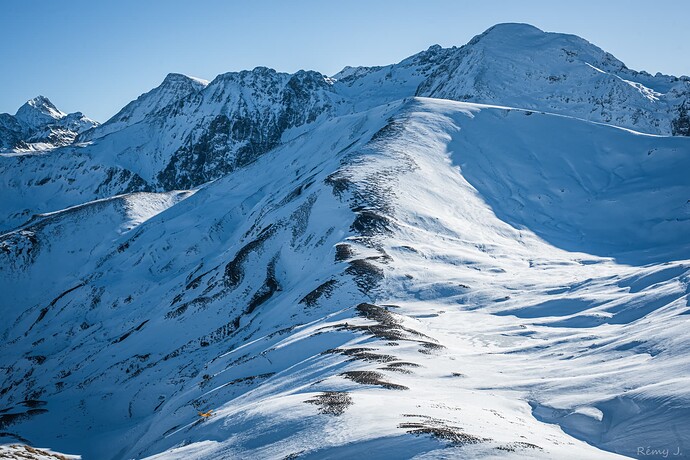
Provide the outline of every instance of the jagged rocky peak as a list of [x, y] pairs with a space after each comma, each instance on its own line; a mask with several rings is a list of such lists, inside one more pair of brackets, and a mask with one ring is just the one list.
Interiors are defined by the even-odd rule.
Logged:
[[[199, 103], [206, 106], [207, 111], [217, 112], [217, 116], [229, 117], [235, 130], [243, 132], [247, 129], [262, 129], [267, 126], [275, 124], [272, 135], [262, 136], [264, 140], [278, 137], [285, 129], [313, 122], [322, 113], [329, 112], [341, 97], [336, 94], [332, 87], [332, 80], [318, 72], [301, 70], [293, 74], [280, 72], [266, 67], [256, 67], [255, 69], [221, 74], [214, 79], [203, 92], [203, 100]], [[239, 124], [247, 123], [246, 128], [239, 128]]]
[[148, 104], [155, 103], [154, 111], [160, 109], [189, 95], [203, 90], [209, 83], [207, 80], [178, 73], [169, 73], [160, 85], [153, 90], [143, 95], [138, 99], [147, 99]]
[[51, 127], [70, 130], [79, 133], [98, 125], [99, 123], [87, 117], [81, 112], [76, 112], [67, 114], [58, 109], [47, 97], [39, 95], [23, 104], [18, 110], [14, 118], [18, 122], [23, 126], [25, 132], [29, 132], [33, 130], [41, 130], [47, 127]]
[[300, 83], [308, 86], [315, 89], [318, 88], [325, 89], [332, 85], [332, 80], [326, 76], [319, 72], [311, 70], [300, 70], [295, 73], [291, 75], [290, 81], [294, 84], [295, 83]]
[[152, 90], [139, 96], [136, 100], [129, 104], [121, 111], [107, 122], [109, 123], [114, 120], [125, 119], [132, 123], [138, 121], [139, 118], [155, 112], [188, 96], [199, 92], [207, 86], [209, 82], [200, 78], [193, 77], [178, 73], [169, 73], [164, 79], [161, 84]]
[[274, 93], [278, 86], [286, 80], [288, 74], [280, 73], [273, 69], [261, 66], [250, 70], [244, 70], [237, 72], [227, 72], [219, 75], [211, 81], [208, 87], [208, 93], [212, 94], [215, 101], [220, 101], [221, 95], [226, 93], [229, 89], [231, 91], [238, 85], [251, 89], [255, 89], [259, 92], [264, 93]]
[[307, 89], [321, 89], [328, 90], [330, 86], [330, 79], [317, 71], [307, 70], [300, 70], [293, 74], [279, 72], [271, 68], [260, 66], [250, 70], [245, 70], [237, 72], [229, 72], [218, 75], [209, 85], [209, 89], [212, 93], [217, 94], [219, 90], [223, 91], [230, 85], [240, 85], [247, 88], [255, 88], [260, 94], [268, 94], [275, 90], [283, 89], [287, 85], [292, 88], [296, 89], [303, 86]]
[[163, 189], [191, 188], [222, 176], [239, 167], [247, 165], [285, 140], [285, 133], [294, 128], [303, 130], [322, 116], [334, 114], [342, 98], [334, 92], [330, 80], [319, 72], [301, 70], [293, 74], [284, 73], [265, 67], [258, 67], [250, 71], [232, 72], [219, 75], [201, 92], [199, 98], [186, 104], [183, 110], [171, 107], [160, 113], [168, 120], [195, 119], [196, 125], [192, 131], [184, 134], [185, 141], [173, 152], [167, 165], [161, 170], [156, 179]]
[[437, 44], [431, 46], [426, 50], [422, 51], [407, 58], [397, 64], [384, 66], [346, 66], [340, 71], [332, 76], [333, 80], [343, 83], [347, 85], [369, 75], [379, 73], [388, 74], [401, 68], [406, 69], [415, 68], [416, 71], [421, 72], [427, 71], [433, 66], [442, 63], [446, 57], [457, 49], [456, 47], [444, 48]]
[[455, 52], [458, 48], [454, 46], [449, 48], [444, 48], [438, 44], [434, 44], [427, 49], [411, 56], [401, 61], [401, 65], [407, 64], [408, 65], [418, 65], [441, 64], [443, 60]]
[[21, 106], [14, 116], [7, 114], [0, 114], [0, 149], [10, 151], [21, 151], [46, 150], [72, 143], [78, 134], [95, 127], [98, 123], [86, 117], [80, 112], [67, 114], [59, 110], [46, 96], [37, 96]]
[[171, 103], [183, 98], [190, 94], [198, 92], [204, 89], [209, 83], [208, 81], [200, 78], [188, 76], [180, 73], [168, 73], [160, 85], [148, 92], [143, 94], [123, 109], [120, 113], [124, 112], [129, 107], [134, 103], [154, 111], [163, 108]]
[[66, 114], [58, 109], [47, 97], [40, 95], [24, 103], [18, 110], [15, 116], [19, 121], [31, 127], [37, 127], [45, 124], [52, 123], [66, 116]]

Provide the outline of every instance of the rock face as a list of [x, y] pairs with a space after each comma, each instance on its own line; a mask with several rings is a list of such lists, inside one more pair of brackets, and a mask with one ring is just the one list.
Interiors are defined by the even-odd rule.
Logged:
[[162, 111], [159, 115], [176, 124], [178, 118], [199, 120], [180, 146], [171, 155], [169, 161], [157, 175], [157, 183], [164, 189], [191, 188], [222, 176], [241, 166], [245, 166], [281, 143], [283, 136], [289, 130], [312, 124], [320, 118], [332, 116], [338, 99], [322, 74], [302, 71], [292, 75], [278, 73], [271, 69], [258, 68], [251, 71], [224, 74], [218, 77], [198, 96], [187, 99], [179, 105]]
[[[461, 48], [434, 47], [391, 66], [348, 68], [331, 78], [310, 70], [287, 74], [263, 68], [220, 75], [210, 83], [174, 73], [102, 125], [80, 132], [73, 143], [39, 153], [14, 149], [0, 155], [0, 407], [0, 444], [12, 443], [5, 451], [48, 453], [24, 446], [46, 446], [88, 459], [277, 458], [617, 458], [636, 455], [636, 446], [690, 446], [686, 423], [690, 416], [690, 337], [687, 333], [690, 287], [690, 146], [686, 79], [635, 72], [580, 37], [544, 33], [528, 25], [496, 25]], [[43, 99], [0, 118], [3, 139], [17, 144], [26, 130], [69, 118]]]
[[690, 136], [690, 117], [688, 113], [688, 108], [686, 107], [687, 99], [678, 108], [678, 113], [677, 117], [672, 120], [672, 134], [678, 136]]
[[70, 144], [74, 141], [77, 135], [98, 125], [98, 123], [85, 117], [81, 112], [66, 114], [57, 109], [50, 100], [42, 95], [30, 100], [18, 109], [17, 113], [13, 116], [8, 114], [0, 114], [0, 151], [17, 151], [46, 150]]

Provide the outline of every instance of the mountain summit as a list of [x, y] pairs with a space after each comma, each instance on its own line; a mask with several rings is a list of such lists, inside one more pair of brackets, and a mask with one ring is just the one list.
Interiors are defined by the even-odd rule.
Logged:
[[39, 95], [23, 104], [18, 110], [14, 116], [7, 114], [0, 114], [0, 150], [20, 151], [47, 150], [70, 144], [74, 141], [77, 135], [98, 125], [98, 123], [85, 117], [81, 112], [66, 114], [59, 110], [48, 98]]
[[219, 75], [209, 83], [176, 73], [123, 108], [116, 116], [59, 147], [19, 148], [16, 139], [37, 126], [54, 127], [70, 118], [39, 97], [15, 115], [0, 115], [5, 150], [0, 156], [0, 293], [0, 442], [0, 452], [31, 452], [29, 444], [94, 459], [339, 458], [543, 458], [611, 459], [638, 456], [638, 445], [651, 450], [690, 445], [690, 337], [687, 333], [690, 302], [690, 139], [687, 135], [690, 79], [636, 72], [585, 40], [519, 24], [500, 24], [457, 48], [431, 47], [394, 65], [347, 68], [332, 77], [311, 70], [286, 74], [264, 67]]
[[29, 127], [37, 128], [43, 125], [54, 123], [58, 120], [66, 116], [66, 114], [58, 110], [49, 99], [43, 96], [38, 96], [30, 100], [20, 107], [15, 115], [17, 120]]
[[147, 115], [152, 114], [202, 89], [209, 83], [204, 80], [175, 73], [170, 73], [159, 86], [141, 96], [128, 104], [102, 126], [81, 136], [79, 140], [89, 140], [98, 138], [119, 130], [129, 125], [134, 124], [144, 119]]

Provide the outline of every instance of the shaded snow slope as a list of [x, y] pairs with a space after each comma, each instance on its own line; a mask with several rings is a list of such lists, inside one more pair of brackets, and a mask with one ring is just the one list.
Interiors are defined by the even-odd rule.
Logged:
[[[517, 228], [530, 230], [557, 247], [611, 257], [628, 264], [641, 264], [649, 261], [685, 259], [690, 258], [687, 236], [690, 232], [690, 203], [687, 198], [689, 181], [686, 171], [690, 168], [690, 143], [687, 138], [675, 137], [660, 138], [606, 126], [598, 126], [558, 116], [536, 115], [528, 110], [483, 110], [475, 116], [483, 129], [459, 129], [448, 146], [453, 163], [459, 166], [465, 179], [479, 192], [499, 218]], [[445, 103], [428, 100], [435, 110], [443, 110]], [[455, 104], [448, 104], [449, 110], [457, 110]]]
[[46, 294], [74, 281], [76, 274], [87, 261], [98, 258], [100, 254], [110, 251], [114, 242], [141, 224], [190, 195], [189, 191], [156, 194], [150, 193], [137, 193], [100, 200], [53, 213], [34, 216], [27, 224], [11, 232], [0, 235], [0, 290], [7, 292], [11, 291], [16, 293], [12, 300], [18, 305], [30, 305], [43, 299]]
[[0, 202], [0, 212], [3, 217], [0, 221], [0, 232], [6, 232], [24, 224], [35, 214], [54, 212], [70, 207], [125, 193], [154, 190], [139, 175], [121, 166], [116, 162], [105, 161], [87, 150], [68, 146], [48, 153], [14, 154], [0, 155], [0, 185], [3, 191], [3, 198]]
[[[59, 258], [64, 268], [39, 293], [8, 286], [0, 312], [6, 320], [0, 354], [5, 371], [0, 383], [3, 435], [90, 458], [282, 458], [399, 457], [616, 458], [634, 455], [638, 446], [682, 446], [690, 443], [684, 424], [690, 414], [687, 320], [690, 271], [687, 193], [690, 139], [646, 135], [568, 117], [418, 97], [387, 103], [364, 111], [324, 120], [228, 175], [206, 185], [184, 200], [147, 194], [96, 203], [42, 218], [2, 240], [15, 253], [21, 239], [24, 261], [4, 250], [3, 279], [36, 280], [30, 273], [47, 273]], [[106, 237], [81, 237], [87, 226]], [[122, 214], [121, 199], [136, 202]], [[44, 232], [55, 244], [36, 243]]]

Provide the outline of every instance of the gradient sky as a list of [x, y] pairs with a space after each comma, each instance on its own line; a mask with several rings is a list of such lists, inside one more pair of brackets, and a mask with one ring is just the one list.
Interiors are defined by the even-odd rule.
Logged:
[[408, 1], [404, 0], [289, 1], [173, 0], [116, 0], [110, 1], [0, 0], [3, 38], [0, 42], [0, 112], [13, 112], [28, 99], [40, 94], [47, 96], [64, 112], [81, 111], [95, 120], [104, 121], [132, 99], [158, 85], [169, 71], [210, 79], [223, 72], [249, 69], [262, 65], [289, 72], [304, 68], [331, 75], [346, 65], [383, 65], [395, 62], [437, 43], [445, 47], [463, 44], [492, 25], [501, 22], [527, 22], [544, 30], [577, 34], [615, 55], [633, 69], [690, 76], [690, 41], [687, 33], [690, 3], [686, 0], [648, 2], [637, 0], [580, 0], [573, 2], [530, 0], [477, 1], [445, 0]]

